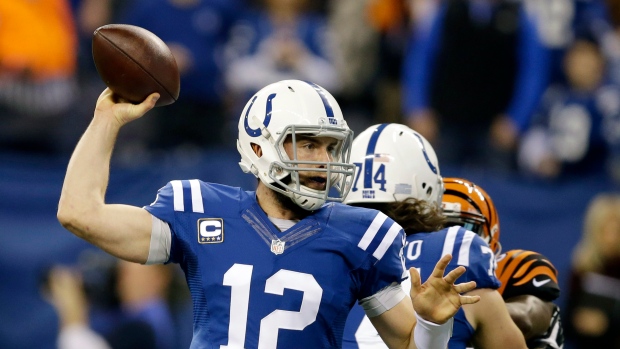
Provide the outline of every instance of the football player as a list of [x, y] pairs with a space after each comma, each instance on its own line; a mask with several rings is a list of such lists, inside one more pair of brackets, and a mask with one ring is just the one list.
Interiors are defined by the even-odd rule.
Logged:
[[[478, 348], [526, 348], [525, 339], [511, 319], [501, 296], [497, 290], [501, 286], [495, 275], [495, 257], [489, 245], [478, 235], [460, 226], [454, 226], [443, 229], [446, 219], [442, 214], [440, 207], [443, 190], [443, 184], [436, 155], [428, 141], [418, 133], [403, 125], [395, 124], [380, 124], [369, 128], [356, 137], [353, 143], [352, 160], [357, 169], [352, 188], [345, 201], [347, 204], [378, 209], [401, 225], [408, 237], [404, 255], [406, 266], [416, 268], [423, 279], [430, 276], [436, 260], [450, 253], [455, 256], [448, 266], [448, 271], [463, 266], [468, 269], [460, 280], [477, 282], [478, 288], [466, 294], [480, 296], [482, 300], [478, 304], [464, 306], [455, 314], [453, 333], [448, 345], [449, 349], [464, 348], [471, 342]], [[370, 324], [368, 318], [360, 307], [354, 307], [346, 323], [343, 348], [386, 348]], [[402, 284], [407, 290], [410, 286], [408, 280]]]
[[[455, 280], [466, 270], [462, 268], [443, 274], [451, 256], [440, 259], [431, 277], [423, 286], [416, 270], [406, 273], [402, 257], [405, 236], [401, 227], [383, 213], [326, 201], [341, 201], [350, 188], [354, 167], [349, 162], [352, 134], [335, 99], [321, 87], [309, 82], [286, 80], [266, 86], [251, 97], [240, 116], [238, 142], [242, 171], [251, 173], [259, 179], [256, 192], [195, 180], [173, 180], [160, 189], [154, 202], [142, 208], [105, 202], [110, 161], [117, 134], [124, 124], [140, 117], [153, 107], [159, 95], [154, 93], [141, 103], [136, 105], [117, 100], [109, 89], [104, 90], [97, 102], [94, 117], [75, 149], [68, 166], [57, 213], [59, 221], [71, 232], [121, 259], [141, 263], [179, 263], [184, 270], [194, 306], [194, 329], [191, 348], [329, 348], [340, 347], [344, 322], [354, 302], [358, 300], [392, 348], [443, 348], [448, 339], [453, 316], [462, 304], [475, 303], [480, 297], [459, 295], [474, 288], [474, 281], [454, 286]], [[411, 276], [413, 287], [408, 298], [399, 283]]]
[[503, 296], [511, 316], [525, 337], [529, 348], [542, 348], [555, 349], [562, 348], [564, 341], [558, 306], [551, 302], [559, 297], [560, 291], [557, 279], [557, 271], [550, 261], [542, 255], [533, 251], [513, 250], [501, 254], [499, 217], [491, 197], [480, 187], [469, 181], [458, 178], [444, 178], [445, 191], [443, 197], [443, 212], [450, 223], [461, 225], [484, 239], [497, 257], [498, 264], [495, 273], [501, 284], [498, 291]]

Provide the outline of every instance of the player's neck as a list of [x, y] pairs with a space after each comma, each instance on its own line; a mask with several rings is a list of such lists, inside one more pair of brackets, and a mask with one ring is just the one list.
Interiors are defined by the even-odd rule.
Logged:
[[290, 198], [278, 193], [267, 187], [260, 181], [256, 191], [256, 195], [259, 205], [268, 216], [279, 219], [290, 220], [300, 220], [307, 216], [310, 212], [303, 209], [295, 204]]

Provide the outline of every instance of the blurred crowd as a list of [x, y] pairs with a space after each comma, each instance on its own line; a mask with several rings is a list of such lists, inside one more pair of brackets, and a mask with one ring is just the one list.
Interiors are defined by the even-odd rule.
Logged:
[[119, 157], [136, 158], [152, 155], [154, 151], [234, 146], [237, 115], [250, 95], [269, 82], [290, 78], [313, 81], [331, 91], [341, 103], [351, 128], [358, 132], [377, 122], [402, 122], [429, 138], [445, 165], [496, 170], [553, 180], [601, 172], [620, 182], [620, 1], [616, 0], [248, 0], [14, 0], [0, 3], [0, 119], [0, 150], [54, 154], [68, 154], [90, 118], [91, 109], [103, 86], [92, 63], [91, 42], [93, 30], [108, 23], [125, 23], [144, 27], [162, 38], [172, 50], [181, 74], [181, 96], [175, 104], [152, 111], [149, 117], [134, 123], [121, 134]]
[[43, 274], [41, 289], [43, 297], [50, 302], [58, 316], [59, 330], [56, 348], [61, 349], [169, 349], [189, 347], [191, 336], [191, 313], [188, 290], [179, 267], [171, 265], [144, 265], [122, 261], [101, 251], [85, 250], [80, 255], [75, 266], [53, 265]]
[[[620, 184], [620, 0], [150, 0], [0, 0], [0, 151], [67, 157], [90, 120], [97, 97], [105, 87], [93, 65], [90, 42], [95, 29], [110, 22], [142, 26], [162, 38], [172, 50], [181, 74], [181, 93], [177, 103], [156, 109], [122, 130], [116, 151], [119, 158], [132, 162], [169, 151], [196, 151], [217, 147], [234, 147], [238, 116], [249, 96], [268, 83], [288, 78], [312, 81], [329, 90], [338, 99], [348, 124], [357, 133], [379, 122], [401, 122], [423, 134], [433, 145], [443, 166], [506, 172], [551, 181], [574, 180], [581, 176], [604, 175]], [[619, 340], [613, 329], [620, 325], [620, 295], [592, 288], [619, 290], [620, 223], [618, 197], [602, 197], [593, 202], [585, 218], [584, 239], [575, 251], [568, 324], [575, 341], [588, 348]], [[50, 290], [60, 315], [68, 322], [84, 321], [86, 311], [62, 300], [77, 299], [66, 292], [80, 292], [81, 278], [64, 269], [55, 269]], [[149, 323], [148, 317], [117, 308], [124, 319], [144, 319], [154, 335], [167, 325]], [[115, 332], [109, 328], [106, 340], [112, 344]], [[170, 283], [169, 271], [162, 271], [164, 283]], [[152, 337], [164, 348], [167, 339]]]

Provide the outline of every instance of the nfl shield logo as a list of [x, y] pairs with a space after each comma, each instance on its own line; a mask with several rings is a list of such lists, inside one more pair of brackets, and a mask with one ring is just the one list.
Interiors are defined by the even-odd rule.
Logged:
[[284, 250], [285, 242], [286, 241], [276, 240], [272, 240], [271, 247], [271, 252], [277, 255], [282, 254]]

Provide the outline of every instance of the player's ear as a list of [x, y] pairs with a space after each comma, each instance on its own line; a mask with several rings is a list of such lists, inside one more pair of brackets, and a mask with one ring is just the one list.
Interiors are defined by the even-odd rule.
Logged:
[[259, 145], [255, 143], [251, 143], [251, 146], [256, 155], [260, 158], [263, 154], [262, 149]]

